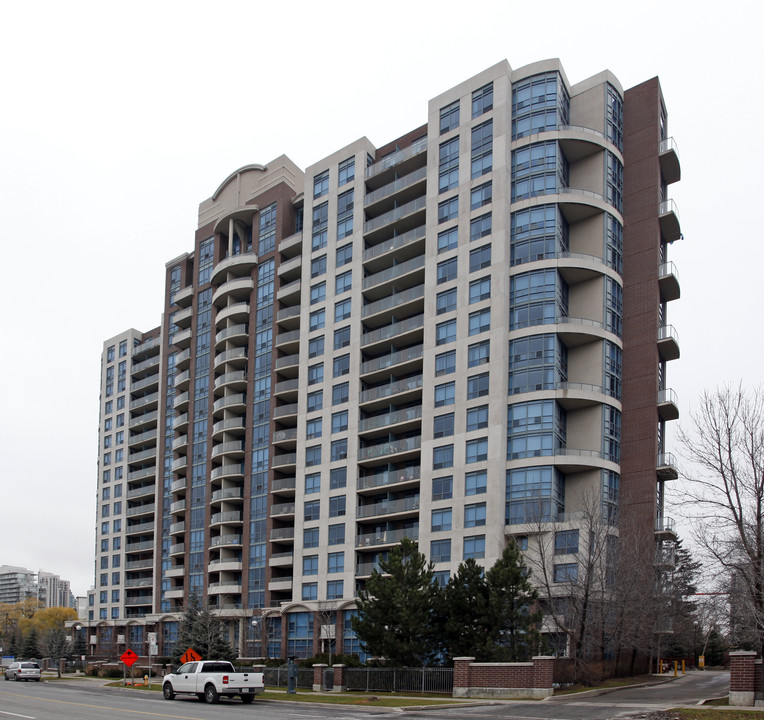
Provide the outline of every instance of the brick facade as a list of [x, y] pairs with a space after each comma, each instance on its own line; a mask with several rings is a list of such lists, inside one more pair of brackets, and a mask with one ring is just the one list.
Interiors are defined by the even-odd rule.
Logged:
[[554, 657], [539, 656], [533, 658], [531, 662], [515, 663], [475, 663], [473, 658], [454, 658], [454, 678], [453, 697], [502, 697], [542, 699], [553, 694]]
[[[738, 651], [730, 653], [730, 681], [729, 704], [736, 706], [753, 706], [755, 699], [755, 690], [757, 670], [756, 653], [751, 651]], [[758, 667], [760, 675], [761, 665], [759, 661]]]

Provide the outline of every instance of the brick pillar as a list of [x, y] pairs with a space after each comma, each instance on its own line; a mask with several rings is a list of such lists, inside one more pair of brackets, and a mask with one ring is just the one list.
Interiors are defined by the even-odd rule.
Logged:
[[467, 697], [469, 692], [470, 684], [470, 666], [475, 659], [474, 657], [457, 657], [453, 659], [454, 665], [454, 673], [452, 697]]
[[736, 651], [730, 653], [730, 681], [729, 702], [730, 706], [753, 706], [755, 699], [755, 671], [756, 653], [752, 651]]
[[553, 682], [555, 658], [550, 656], [537, 656], [532, 658], [533, 664], [533, 687], [548, 690], [551, 696], [553, 693]]
[[323, 672], [329, 666], [326, 664], [313, 664], [313, 692], [320, 692], [323, 688]]
[[346, 665], [342, 664], [337, 664], [333, 666], [334, 675], [332, 692], [342, 692], [347, 689], [345, 677], [345, 673]]

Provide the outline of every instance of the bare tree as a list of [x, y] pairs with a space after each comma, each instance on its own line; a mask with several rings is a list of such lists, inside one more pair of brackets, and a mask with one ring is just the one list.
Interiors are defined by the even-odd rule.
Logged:
[[324, 652], [324, 647], [328, 657], [328, 664], [332, 666], [332, 661], [333, 647], [335, 643], [336, 633], [337, 611], [338, 603], [331, 601], [323, 601], [318, 604], [314, 617], [319, 629], [319, 635], [321, 646], [319, 651]]
[[699, 409], [691, 415], [692, 431], [680, 431], [680, 437], [686, 458], [692, 462], [692, 469], [683, 474], [689, 482], [687, 490], [695, 523], [694, 539], [706, 555], [727, 573], [739, 590], [739, 602], [750, 622], [750, 630], [755, 638], [755, 648], [764, 651], [764, 394], [761, 386], [747, 392], [740, 383], [737, 387], [725, 386], [712, 392], [706, 391], [701, 398]]

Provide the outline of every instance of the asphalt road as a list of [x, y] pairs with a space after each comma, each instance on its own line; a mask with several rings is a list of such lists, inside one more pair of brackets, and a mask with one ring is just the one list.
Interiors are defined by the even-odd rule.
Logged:
[[[0, 720], [149, 720], [153, 718], [172, 720], [289, 720], [379, 720], [401, 718], [401, 710], [382, 708], [360, 708], [314, 704], [300, 704], [256, 699], [253, 705], [246, 706], [237, 701], [223, 701], [218, 705], [207, 705], [191, 697], [165, 701], [159, 693], [148, 693], [102, 687], [100, 683], [83, 680], [31, 683], [0, 683]], [[542, 702], [501, 702], [407, 711], [405, 717], [432, 720], [512, 720], [612, 720], [631, 717], [644, 717], [645, 713], [675, 706], [696, 704], [700, 700], [724, 695], [728, 692], [729, 673], [710, 672], [694, 673], [662, 685], [621, 690], [598, 696], [565, 696]]]

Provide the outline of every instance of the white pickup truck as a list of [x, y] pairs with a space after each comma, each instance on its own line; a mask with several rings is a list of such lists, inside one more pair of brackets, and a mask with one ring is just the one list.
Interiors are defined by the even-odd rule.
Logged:
[[201, 661], [184, 663], [175, 673], [167, 674], [163, 680], [163, 695], [166, 700], [173, 700], [177, 694], [195, 694], [200, 700], [204, 700], [208, 703], [217, 703], [221, 697], [240, 696], [243, 703], [248, 704], [254, 700], [255, 694], [264, 692], [263, 673], [237, 673], [229, 661]]

